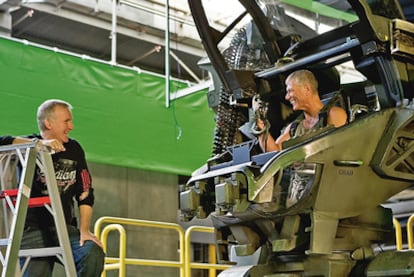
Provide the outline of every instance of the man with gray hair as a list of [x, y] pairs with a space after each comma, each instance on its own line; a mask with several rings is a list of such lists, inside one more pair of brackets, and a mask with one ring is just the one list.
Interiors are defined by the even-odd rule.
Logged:
[[[86, 161], [84, 152], [80, 144], [68, 136], [74, 127], [72, 120], [72, 106], [67, 102], [60, 100], [53, 99], [43, 102], [39, 107], [37, 113], [37, 119], [40, 135], [34, 136], [34, 138], [57, 141], [63, 145], [63, 151], [56, 152], [52, 156], [57, 184], [59, 190], [70, 242], [78, 276], [85, 277], [97, 277], [101, 275], [104, 263], [104, 254], [101, 243], [90, 230], [90, 226], [94, 201], [94, 195], [92, 185], [92, 179]], [[21, 247], [22, 249], [47, 247], [59, 245], [54, 224], [53, 218], [46, 208], [28, 209]], [[24, 274], [28, 277], [41, 277], [52, 276], [53, 268], [57, 257], [48, 257], [44, 258], [32, 258]], [[47, 195], [47, 187], [42, 173], [37, 169], [32, 186], [31, 197], [38, 197]], [[79, 208], [79, 230], [74, 208], [74, 200], [76, 200]], [[24, 264], [25, 258], [21, 258], [20, 264]]]
[[[347, 115], [344, 109], [340, 107], [332, 105], [324, 105], [320, 99], [318, 89], [318, 83], [313, 73], [308, 70], [299, 70], [290, 74], [285, 80], [286, 88], [286, 92], [285, 99], [290, 102], [294, 111], [302, 110], [303, 114], [284, 129], [279, 137], [275, 140], [271, 135], [261, 131], [258, 137], [260, 146], [264, 152], [277, 151], [282, 150], [282, 143], [291, 138], [301, 136], [310, 132], [326, 126], [330, 126], [339, 127], [343, 125], [347, 122]], [[260, 118], [255, 121], [259, 130], [266, 128], [265, 123]], [[253, 109], [258, 109], [258, 103], [253, 100]]]

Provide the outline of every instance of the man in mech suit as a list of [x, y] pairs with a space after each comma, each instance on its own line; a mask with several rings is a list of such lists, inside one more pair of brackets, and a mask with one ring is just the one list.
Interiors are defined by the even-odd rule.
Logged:
[[[286, 92], [285, 99], [290, 102], [294, 111], [302, 110], [303, 114], [284, 128], [281, 134], [276, 140], [266, 131], [268, 124], [258, 117], [256, 119], [255, 131], [258, 135], [259, 142], [260, 146], [264, 152], [277, 151], [282, 150], [282, 143], [291, 138], [301, 136], [310, 132], [329, 125], [336, 127], [344, 125], [347, 121], [347, 115], [344, 109], [340, 107], [332, 105], [324, 105], [320, 99], [318, 91], [318, 83], [313, 73], [308, 70], [299, 70], [290, 74], [285, 81], [286, 87]], [[260, 109], [260, 103], [254, 98], [252, 105], [255, 111]]]

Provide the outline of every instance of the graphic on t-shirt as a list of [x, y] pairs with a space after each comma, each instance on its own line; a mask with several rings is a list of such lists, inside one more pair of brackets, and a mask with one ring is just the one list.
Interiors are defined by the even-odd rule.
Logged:
[[60, 190], [66, 191], [68, 188], [76, 182], [76, 161], [67, 159], [60, 159], [54, 165], [57, 184]]

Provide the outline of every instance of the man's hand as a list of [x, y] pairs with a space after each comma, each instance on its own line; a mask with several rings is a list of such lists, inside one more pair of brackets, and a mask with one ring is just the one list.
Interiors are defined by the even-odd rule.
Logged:
[[81, 232], [80, 235], [80, 246], [83, 246], [85, 242], [85, 241], [89, 240], [95, 242], [99, 247], [103, 248], [103, 245], [101, 241], [97, 239], [95, 235], [89, 231], [85, 232]]
[[55, 139], [43, 140], [43, 139], [39, 141], [42, 145], [49, 147], [52, 151], [57, 152], [61, 152], [66, 150], [61, 142]]
[[252, 108], [254, 115], [254, 120], [251, 130], [252, 128], [252, 133], [256, 135], [260, 135], [268, 131], [270, 125], [267, 119], [267, 112], [268, 108], [267, 103], [261, 100], [259, 95], [255, 95], [252, 99]]

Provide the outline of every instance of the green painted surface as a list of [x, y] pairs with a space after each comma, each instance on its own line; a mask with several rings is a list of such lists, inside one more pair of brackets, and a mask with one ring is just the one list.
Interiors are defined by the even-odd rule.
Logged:
[[[74, 107], [73, 111], [75, 128], [72, 132], [72, 137], [78, 139], [84, 147], [89, 161], [93, 162], [187, 175], [204, 163], [211, 155], [214, 125], [214, 113], [208, 107], [205, 91], [201, 91], [173, 102], [169, 108], [165, 108], [165, 79], [154, 74], [136, 72], [131, 70], [56, 52], [6, 39], [0, 39], [0, 94], [1, 104], [0, 113], [1, 121], [0, 134], [23, 135], [38, 132], [35, 118], [38, 105], [46, 99], [57, 98], [70, 102]], [[171, 93], [188, 86], [185, 82], [171, 81]]]
[[358, 20], [358, 17], [354, 14], [353, 14], [346, 12], [341, 11], [320, 3], [316, 1], [310, 0], [281, 0], [285, 3], [314, 13], [333, 18], [340, 19], [341, 19], [347, 22], [353, 22]]

